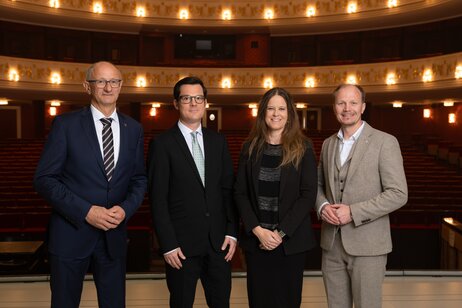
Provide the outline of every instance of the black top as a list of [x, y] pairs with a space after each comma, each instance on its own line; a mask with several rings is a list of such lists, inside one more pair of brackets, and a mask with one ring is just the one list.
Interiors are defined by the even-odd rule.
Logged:
[[282, 157], [282, 145], [276, 145], [266, 144], [265, 148], [262, 154], [261, 163], [258, 178], [258, 203], [260, 223], [262, 227], [273, 231], [278, 225], [279, 221], [278, 217], [279, 203], [279, 193], [281, 170], [280, 165]]

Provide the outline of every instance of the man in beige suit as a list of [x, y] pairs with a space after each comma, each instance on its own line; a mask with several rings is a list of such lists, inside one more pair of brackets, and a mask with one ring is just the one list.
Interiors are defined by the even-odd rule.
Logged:
[[321, 230], [322, 270], [329, 308], [352, 307], [353, 301], [356, 308], [370, 308], [381, 307], [382, 284], [385, 272], [387, 255], [392, 249], [389, 219], [389, 213], [403, 206], [407, 201], [407, 186], [399, 144], [395, 137], [375, 129], [362, 120], [361, 116], [365, 109], [365, 94], [361, 86], [342, 84], [334, 92], [334, 113], [341, 126], [338, 133], [327, 138], [323, 143], [319, 166], [318, 193], [316, 208], [323, 221]]

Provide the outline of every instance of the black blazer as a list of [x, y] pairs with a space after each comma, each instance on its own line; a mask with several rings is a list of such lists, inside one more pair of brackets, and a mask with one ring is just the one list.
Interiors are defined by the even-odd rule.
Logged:
[[[292, 164], [282, 167], [281, 171], [279, 195], [279, 229], [286, 233], [282, 243], [286, 255], [293, 254], [309, 250], [316, 244], [311, 224], [310, 212], [316, 202], [317, 188], [317, 172], [315, 156], [311, 144], [306, 141], [306, 151], [297, 170]], [[253, 154], [249, 160], [248, 151], [249, 143], [245, 143], [241, 152], [237, 177], [234, 190], [235, 200], [240, 213], [244, 229], [240, 239], [240, 246], [246, 250], [251, 251], [258, 249], [259, 239], [252, 233], [252, 229], [260, 225], [257, 199], [258, 195], [258, 176], [260, 168], [261, 158], [255, 158]]]
[[[106, 236], [109, 254], [113, 257], [124, 257], [126, 253], [126, 222], [135, 212], [142, 203], [146, 189], [146, 178], [143, 154], [143, 131], [140, 124], [128, 116], [118, 113], [120, 128], [120, 147], [118, 160], [115, 167], [112, 180], [108, 182], [105, 174], [102, 154], [97, 138], [94, 122], [90, 108], [87, 107], [81, 110], [57, 116], [54, 121], [35, 174], [34, 180], [35, 188], [47, 201], [53, 209], [49, 227], [49, 251], [58, 256], [81, 258], [89, 256], [92, 252], [101, 233]], [[127, 219], [116, 228], [108, 231], [103, 231], [92, 226], [86, 222], [85, 218], [92, 205], [111, 207], [119, 204], [125, 211]]]
[[186, 142], [177, 124], [151, 141], [148, 157], [149, 179], [149, 190], [153, 223], [160, 244], [161, 254], [179, 247], [186, 256], [193, 256], [203, 254], [211, 244], [216, 251], [220, 251], [226, 234], [237, 237], [236, 216], [232, 197], [233, 171], [232, 162], [226, 141], [224, 136], [208, 129], [202, 128], [204, 144], [205, 160], [205, 189], [202, 184], [198, 171]]

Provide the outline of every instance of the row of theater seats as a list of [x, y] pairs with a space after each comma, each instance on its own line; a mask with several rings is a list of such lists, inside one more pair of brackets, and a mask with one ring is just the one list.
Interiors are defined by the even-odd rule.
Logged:
[[414, 144], [418, 145], [419, 147], [429, 155], [434, 157], [448, 164], [457, 168], [462, 168], [462, 143], [460, 143], [449, 141], [436, 137], [428, 137], [418, 134], [414, 134], [412, 137]]
[[[41, 139], [6, 140], [0, 141], [0, 241], [11, 240], [17, 240], [44, 239], [51, 207], [34, 191], [32, 181], [34, 172], [45, 141]], [[416, 230], [423, 229], [435, 231], [439, 229], [442, 218], [448, 216], [462, 219], [462, 176], [459, 170], [449, 166], [412, 144], [401, 144], [409, 190], [409, 200], [407, 205], [391, 215], [391, 222], [395, 232], [404, 229]], [[157, 247], [152, 231], [150, 213], [147, 197], [138, 211], [129, 222], [129, 232], [140, 232], [149, 233], [152, 244], [150, 246], [154, 254]], [[237, 169], [238, 159], [242, 144], [247, 137], [248, 131], [223, 131], [227, 138], [235, 170]], [[322, 132], [310, 133], [316, 154], [319, 158], [322, 142], [331, 132]], [[146, 133], [145, 140], [145, 151], [147, 152], [149, 141], [157, 135], [160, 131], [154, 131]], [[319, 230], [320, 223], [313, 212], [314, 227]]]

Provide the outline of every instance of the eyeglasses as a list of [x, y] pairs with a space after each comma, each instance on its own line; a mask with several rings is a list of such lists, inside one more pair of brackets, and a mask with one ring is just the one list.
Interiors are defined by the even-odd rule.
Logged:
[[87, 82], [92, 83], [94, 83], [97, 88], [105, 88], [108, 83], [112, 88], [116, 88], [120, 87], [122, 80], [118, 79], [105, 80], [103, 79], [100, 79], [96, 80], [87, 80]]
[[205, 100], [205, 96], [199, 95], [194, 96], [188, 95], [181, 95], [180, 97], [179, 95], [180, 102], [183, 104], [191, 104], [193, 99], [196, 103], [197, 104], [203, 104]]

